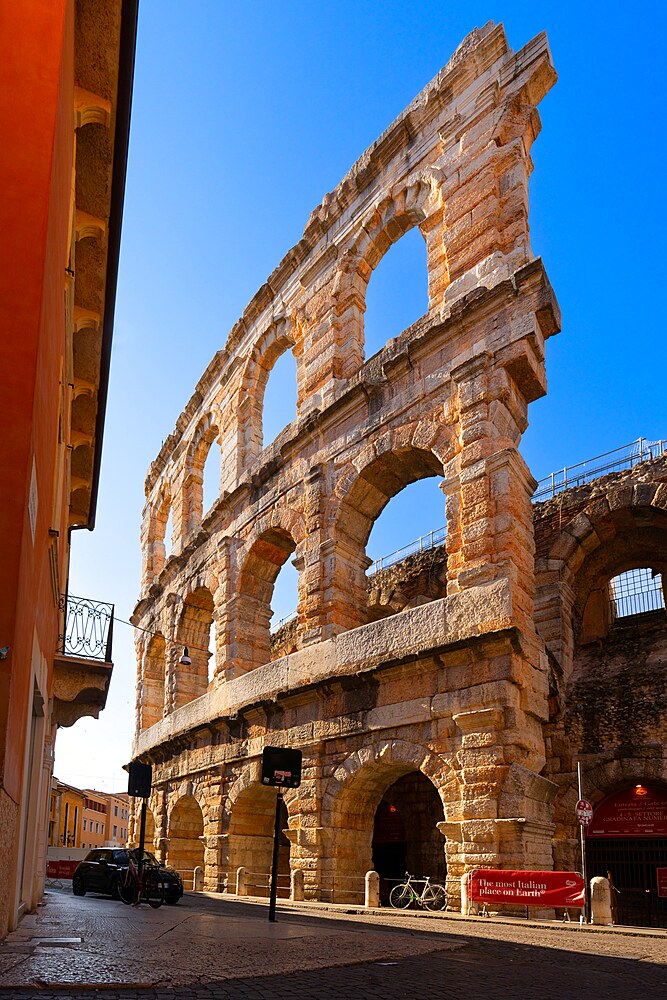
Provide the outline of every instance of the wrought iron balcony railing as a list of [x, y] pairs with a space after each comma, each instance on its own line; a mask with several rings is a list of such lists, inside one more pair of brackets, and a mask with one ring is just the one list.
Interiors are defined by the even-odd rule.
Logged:
[[61, 608], [64, 612], [64, 634], [60, 636], [60, 650], [64, 655], [111, 662], [112, 656], [112, 647], [114, 608], [113, 604], [68, 595], [61, 597]]

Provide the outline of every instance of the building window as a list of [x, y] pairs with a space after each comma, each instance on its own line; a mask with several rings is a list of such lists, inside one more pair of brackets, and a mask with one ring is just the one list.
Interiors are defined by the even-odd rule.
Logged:
[[116, 804], [114, 807], [114, 816], [117, 817], [118, 815], [118, 807]]
[[95, 833], [98, 833], [99, 831], [99, 825], [97, 821], [95, 824]]

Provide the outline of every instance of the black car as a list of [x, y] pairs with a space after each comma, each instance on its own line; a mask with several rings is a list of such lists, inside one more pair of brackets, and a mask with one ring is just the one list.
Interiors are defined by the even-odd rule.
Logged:
[[[72, 886], [74, 895], [83, 896], [87, 891], [110, 895], [118, 899], [118, 880], [127, 871], [129, 864], [129, 850], [121, 848], [101, 848], [90, 851], [74, 872]], [[173, 869], [162, 866], [151, 853], [144, 851], [144, 864], [157, 867], [160, 871], [165, 889], [165, 902], [172, 905], [177, 903], [183, 895], [183, 884], [180, 875]]]

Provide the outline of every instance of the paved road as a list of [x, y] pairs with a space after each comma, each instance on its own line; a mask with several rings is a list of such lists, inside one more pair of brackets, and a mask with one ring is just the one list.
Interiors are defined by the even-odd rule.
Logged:
[[367, 998], [422, 998], [560, 1000], [590, 996], [607, 1000], [638, 1000], [667, 997], [667, 938], [567, 929], [391, 915], [379, 917], [282, 911], [277, 924], [268, 924], [264, 906], [190, 896], [176, 907], [133, 909], [103, 898], [55, 893], [0, 946], [0, 1000], [75, 997], [80, 1000], [243, 1000], [247, 998], [311, 1000], [357, 996]]

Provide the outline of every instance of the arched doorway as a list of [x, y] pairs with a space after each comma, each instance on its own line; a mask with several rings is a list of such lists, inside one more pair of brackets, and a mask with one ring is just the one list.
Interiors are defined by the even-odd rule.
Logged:
[[447, 870], [444, 851], [444, 841], [435, 824], [444, 819], [442, 803], [434, 786], [420, 771], [413, 771], [398, 779], [386, 791], [375, 812], [372, 847], [373, 868], [380, 874], [380, 891], [382, 903], [386, 903], [392, 886], [402, 880], [406, 870], [417, 879], [429, 875], [433, 881], [445, 884]]
[[181, 873], [185, 889], [193, 889], [194, 868], [204, 866], [204, 851], [203, 836], [204, 828], [202, 810], [193, 796], [183, 796], [172, 809], [169, 819], [167, 863]]
[[[277, 790], [260, 785], [252, 785], [240, 794], [233, 806], [229, 825], [228, 854], [228, 886], [234, 886], [238, 867], [245, 867], [248, 895], [268, 897], [272, 861]], [[286, 899], [289, 895], [290, 867], [290, 842], [286, 835], [288, 824], [288, 812], [283, 800], [278, 865], [277, 896]]]
[[610, 875], [615, 889], [611, 894], [616, 906], [616, 923], [634, 926], [667, 927], [667, 787], [639, 784], [615, 792], [603, 799], [595, 809], [592, 821], [586, 832], [586, 858], [589, 877]]

